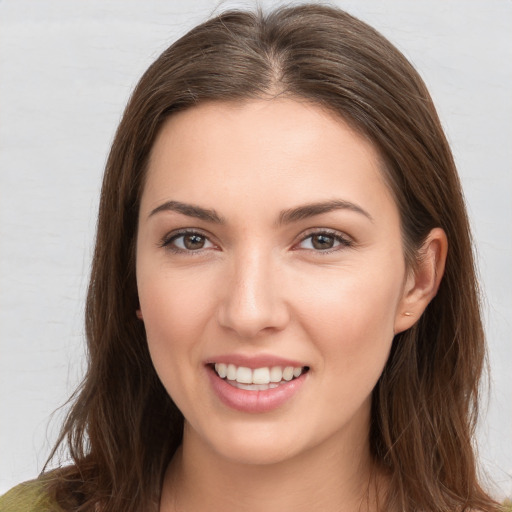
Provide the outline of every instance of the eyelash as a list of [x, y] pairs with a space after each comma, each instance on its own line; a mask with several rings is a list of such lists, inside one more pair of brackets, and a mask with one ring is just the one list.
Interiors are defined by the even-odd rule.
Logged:
[[305, 249], [308, 250], [312, 250], [316, 253], [323, 255], [330, 254], [344, 248], [348, 248], [353, 246], [354, 242], [349, 238], [339, 232], [334, 230], [324, 229], [314, 230], [309, 232], [304, 236], [302, 238], [299, 243], [302, 243], [306, 240], [315, 236], [322, 236], [332, 237], [334, 241], [339, 243], [339, 246], [334, 247], [329, 249], [321, 249], [317, 250], [311, 249]]
[[195, 230], [186, 229], [167, 235], [163, 238], [159, 244], [160, 247], [170, 251], [177, 254], [185, 254], [195, 255], [201, 253], [203, 249], [193, 250], [182, 249], [172, 245], [173, 242], [182, 237], [189, 236], [197, 236], [209, 241], [212, 243], [209, 239], [207, 235], [199, 231]]
[[[343, 248], [353, 247], [354, 243], [352, 240], [337, 231], [325, 229], [309, 231], [294, 247], [315, 236], [322, 236], [332, 237], [339, 245], [329, 249], [306, 249], [322, 255], [333, 253]], [[176, 254], [186, 254], [193, 255], [200, 254], [204, 249], [191, 250], [183, 249], [173, 246], [173, 242], [182, 237], [189, 236], [198, 236], [212, 243], [209, 239], [208, 236], [201, 232], [196, 230], [182, 230], [165, 236], [158, 245], [160, 247], [170, 251]]]

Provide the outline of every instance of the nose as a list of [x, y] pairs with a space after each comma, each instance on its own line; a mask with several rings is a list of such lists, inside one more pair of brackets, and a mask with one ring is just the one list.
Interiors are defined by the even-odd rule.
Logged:
[[249, 250], [232, 261], [224, 283], [222, 297], [218, 309], [218, 321], [221, 326], [234, 332], [243, 339], [254, 338], [261, 334], [283, 330], [289, 321], [289, 313], [286, 301], [283, 295], [282, 274], [277, 263], [273, 260], [272, 255], [256, 249]]

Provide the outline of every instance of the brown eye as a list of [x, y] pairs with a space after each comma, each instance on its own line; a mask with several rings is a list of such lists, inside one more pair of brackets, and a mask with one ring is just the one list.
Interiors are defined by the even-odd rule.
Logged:
[[337, 232], [332, 233], [328, 232], [316, 232], [307, 236], [300, 242], [299, 247], [302, 249], [306, 249], [318, 252], [328, 253], [346, 247], [352, 246], [352, 241], [341, 234]]
[[163, 241], [162, 246], [174, 251], [183, 253], [190, 252], [196, 252], [205, 249], [209, 249], [214, 247], [214, 244], [205, 236], [200, 233], [194, 232], [183, 232], [185, 233], [178, 234], [168, 239]]
[[335, 238], [331, 235], [322, 234], [318, 234], [311, 237], [311, 243], [313, 247], [318, 250], [322, 250], [329, 249], [333, 248], [335, 242]]
[[189, 250], [194, 250], [201, 249], [205, 246], [206, 238], [197, 234], [192, 234], [183, 236], [183, 244], [185, 248]]

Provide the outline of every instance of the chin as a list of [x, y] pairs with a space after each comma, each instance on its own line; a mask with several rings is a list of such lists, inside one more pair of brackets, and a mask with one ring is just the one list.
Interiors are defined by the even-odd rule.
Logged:
[[275, 425], [265, 425], [260, 421], [251, 425], [246, 422], [242, 422], [233, 428], [225, 428], [215, 433], [210, 430], [206, 435], [200, 435], [203, 439], [203, 448], [209, 451], [215, 457], [219, 457], [228, 462], [243, 465], [267, 465], [278, 464], [295, 457], [303, 450], [307, 440], [300, 439], [289, 429], [283, 430], [283, 424], [279, 425], [277, 429]]
[[225, 450], [220, 454], [225, 459], [237, 464], [251, 466], [274, 465], [282, 463], [294, 458], [297, 454], [297, 449], [292, 450], [278, 442], [266, 443], [256, 443], [251, 440], [245, 440], [245, 442], [234, 442]]

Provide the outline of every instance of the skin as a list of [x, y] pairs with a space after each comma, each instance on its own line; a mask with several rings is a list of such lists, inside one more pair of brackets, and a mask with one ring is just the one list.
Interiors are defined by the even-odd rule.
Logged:
[[[181, 510], [258, 511], [306, 510], [339, 511], [374, 509], [376, 494], [368, 485], [372, 471], [368, 439], [372, 391], [386, 363], [394, 335], [414, 324], [438, 289], [447, 249], [443, 230], [433, 229], [422, 250], [423, 258], [414, 273], [405, 268], [398, 210], [380, 168], [379, 157], [372, 145], [340, 119], [316, 106], [290, 98], [232, 103], [206, 103], [173, 116], [165, 123], [152, 149], [146, 184], [142, 195], [137, 246], [137, 279], [140, 303], [139, 317], [144, 321], [151, 357], [161, 381], [185, 417], [184, 441], [167, 471], [162, 492], [161, 511]], [[221, 354], [272, 355], [296, 360], [310, 367], [300, 391], [276, 410], [255, 414], [238, 411], [223, 404], [212, 390], [204, 362]], [[284, 212], [309, 204], [343, 200], [347, 206], [280, 223]], [[172, 201], [215, 211], [222, 223], [161, 206]], [[184, 228], [200, 234], [197, 239], [180, 237]], [[373, 468], [380, 489], [385, 489], [385, 479]]]

